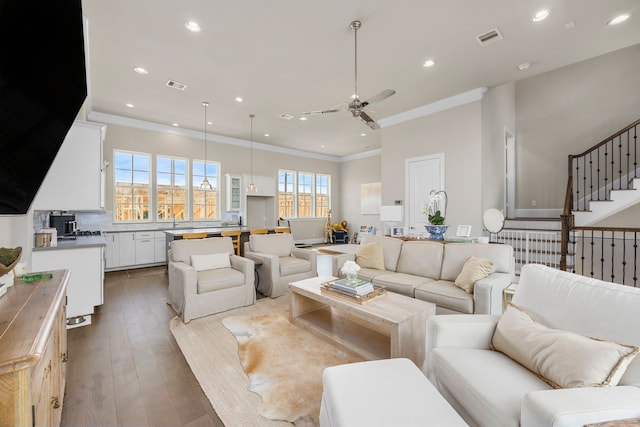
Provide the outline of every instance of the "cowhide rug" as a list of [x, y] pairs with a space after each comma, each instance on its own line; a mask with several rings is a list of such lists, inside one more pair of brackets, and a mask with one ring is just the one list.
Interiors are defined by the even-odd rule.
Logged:
[[297, 426], [319, 426], [318, 418], [322, 393], [322, 373], [325, 367], [359, 361], [361, 360], [331, 345], [290, 323], [287, 311], [257, 316], [231, 316], [223, 319], [222, 324], [233, 333], [238, 342], [238, 350], [240, 361], [250, 380], [249, 390], [259, 394], [262, 398], [262, 405], [258, 412], [266, 418], [292, 422]]

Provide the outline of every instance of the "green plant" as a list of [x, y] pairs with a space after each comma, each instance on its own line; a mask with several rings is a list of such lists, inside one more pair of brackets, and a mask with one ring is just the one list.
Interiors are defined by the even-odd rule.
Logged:
[[429, 214], [428, 216], [428, 220], [431, 225], [443, 225], [445, 221], [445, 218], [441, 215], [441, 211], [437, 210], [434, 214]]

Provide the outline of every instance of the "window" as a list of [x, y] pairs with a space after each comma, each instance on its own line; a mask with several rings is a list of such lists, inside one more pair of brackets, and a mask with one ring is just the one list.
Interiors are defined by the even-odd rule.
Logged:
[[318, 217], [327, 216], [327, 212], [329, 208], [329, 175], [316, 174], [315, 197], [315, 216]]
[[150, 195], [151, 190], [150, 175], [150, 155], [142, 153], [138, 153], [119, 151], [114, 151], [114, 208], [115, 221], [149, 221]]
[[330, 175], [318, 174], [280, 170], [278, 173], [278, 213], [280, 218], [305, 217], [325, 217], [330, 206]]
[[187, 160], [183, 159], [156, 156], [156, 209], [158, 221], [167, 221], [172, 220], [181, 221], [188, 219], [187, 210]]
[[205, 161], [193, 160], [192, 165], [192, 216], [193, 220], [214, 220], [219, 218], [219, 172], [220, 168], [219, 163], [206, 161], [206, 176], [213, 189], [201, 189], [200, 186], [205, 177]]
[[278, 214], [280, 218], [289, 218], [294, 217], [294, 176], [295, 176], [293, 171], [288, 171], [280, 170], [278, 173]]
[[314, 174], [299, 172], [298, 175], [297, 209], [297, 217], [311, 217], [313, 213], [312, 209], [313, 175]]

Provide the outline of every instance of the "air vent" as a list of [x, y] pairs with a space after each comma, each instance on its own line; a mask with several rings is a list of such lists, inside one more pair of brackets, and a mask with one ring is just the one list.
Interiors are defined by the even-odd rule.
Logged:
[[279, 115], [279, 118], [287, 120], [290, 120], [294, 118], [292, 115], [286, 114], [283, 114]]
[[185, 90], [187, 86], [188, 85], [172, 80], [168, 80], [166, 84], [169, 87], [180, 90]]
[[476, 38], [481, 45], [485, 46], [503, 39], [503, 37], [499, 29], [495, 28], [480, 35], [476, 36]]

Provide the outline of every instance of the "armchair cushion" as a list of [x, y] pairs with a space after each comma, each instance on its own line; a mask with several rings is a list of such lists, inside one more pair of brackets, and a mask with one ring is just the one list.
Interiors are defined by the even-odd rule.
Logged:
[[473, 293], [475, 283], [480, 280], [486, 277], [491, 273], [493, 265], [493, 261], [486, 259], [472, 256], [464, 263], [462, 270], [455, 280], [455, 285], [466, 291], [468, 293]]
[[517, 306], [510, 304], [498, 324], [492, 342], [496, 349], [542, 377], [555, 388], [568, 388], [617, 385], [629, 364], [638, 353], [639, 348], [590, 338], [567, 331], [552, 329], [534, 321], [529, 315]]
[[198, 272], [197, 275], [197, 290], [198, 294], [230, 288], [245, 285], [245, 275], [241, 272], [232, 268], [221, 268], [219, 269], [210, 269]]
[[373, 242], [359, 245], [356, 250], [356, 262], [360, 267], [369, 268], [380, 270], [384, 270], [385, 268], [383, 250], [383, 246], [381, 242]]
[[280, 260], [280, 276], [289, 276], [294, 274], [303, 273], [311, 271], [311, 263], [305, 259], [298, 258], [294, 257], [281, 257]]
[[206, 270], [210, 270], [223, 268], [227, 268], [231, 267], [229, 254], [225, 253], [214, 253], [210, 254], [201, 255], [191, 254], [191, 263], [195, 270], [198, 272]]

